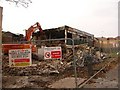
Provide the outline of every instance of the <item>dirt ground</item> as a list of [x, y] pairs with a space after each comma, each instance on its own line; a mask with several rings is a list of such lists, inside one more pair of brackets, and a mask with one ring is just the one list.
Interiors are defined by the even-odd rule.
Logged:
[[[54, 84], [58, 82], [62, 85], [61, 86], [65, 83], [61, 82], [58, 81], [61, 80], [65, 79], [69, 84], [69, 82], [74, 83], [74, 79], [73, 79], [75, 75], [74, 74], [74, 69], [73, 65], [71, 65], [64, 61], [63, 63], [62, 63], [58, 61], [50, 61], [46, 63], [47, 62], [39, 61], [35, 61], [39, 64], [29, 67], [25, 68], [10, 68], [8, 65], [8, 57], [4, 57], [3, 68], [3, 70], [2, 75], [3, 73], [2, 80], [2, 87], [5, 88], [50, 88], [54, 86], [51, 85], [56, 85]], [[117, 58], [114, 58], [116, 61], [114, 61], [111, 65], [106, 68], [105, 72], [101, 72], [101, 73], [97, 75], [97, 79], [100, 80], [100, 78], [106, 78], [104, 77], [108, 75], [108, 76], [110, 79], [109, 74], [108, 72], [117, 66], [118, 62], [117, 61]], [[79, 79], [77, 80], [83, 80], [87, 78], [88, 76], [87, 72], [87, 68], [85, 67], [77, 67], [77, 74]], [[110, 60], [106, 60], [106, 61], [99, 64], [94, 65], [94, 70], [97, 71], [96, 67], [99, 68], [100, 68], [108, 62]], [[73, 87], [70, 85], [71, 86], [67, 88], [75, 87], [75, 83], [74, 86], [72, 83]], [[49, 73], [47, 72], [52, 72], [50, 71], [54, 71], [54, 73]], [[68, 80], [68, 77], [70, 77], [70, 80]], [[60, 88], [60, 84], [59, 87], [55, 87], [56, 88]], [[101, 80], [100, 82], [102, 82]], [[59, 71], [56, 71], [57, 70]], [[67, 77], [67, 80], [66, 79]], [[96, 81], [97, 83], [97, 80]], [[86, 87], [87, 89], [87, 86]]]

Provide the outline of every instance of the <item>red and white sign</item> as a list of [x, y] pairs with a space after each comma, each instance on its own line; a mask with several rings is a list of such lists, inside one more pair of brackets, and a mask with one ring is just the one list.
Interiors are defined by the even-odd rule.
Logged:
[[30, 66], [31, 64], [31, 49], [13, 49], [9, 50], [9, 66], [13, 67], [24, 66]]
[[46, 52], [45, 55], [46, 58], [50, 58], [50, 54], [51, 56], [50, 52]]
[[44, 50], [44, 59], [61, 59], [62, 58], [62, 54], [61, 47], [45, 47]]

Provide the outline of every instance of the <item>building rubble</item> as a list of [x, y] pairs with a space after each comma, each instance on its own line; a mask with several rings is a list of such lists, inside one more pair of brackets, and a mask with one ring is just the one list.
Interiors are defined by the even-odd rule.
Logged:
[[[64, 71], [65, 69], [70, 67], [73, 66], [74, 61], [73, 56], [71, 51], [70, 51], [66, 53], [67, 59], [66, 57], [61, 60], [38, 60], [40, 59], [36, 60], [35, 61], [35, 57], [38, 58], [37, 54], [32, 61], [33, 65], [32, 63], [32, 66], [26, 67], [9, 67], [9, 58], [7, 56], [3, 56], [3, 69], [2, 67], [3, 71], [3, 74], [8, 75], [19, 75], [17, 76], [21, 75], [19, 76], [23, 75], [22, 76], [26, 75], [24, 76], [29, 75], [37, 75], [48, 74], [46, 75], [54, 74], [58, 74]], [[77, 62], [77, 67], [83, 67], [85, 66], [85, 62], [83, 57], [84, 51], [81, 50], [83, 49], [79, 49], [75, 54], [76, 64]], [[101, 51], [96, 51], [94, 56], [93, 63], [93, 64], [98, 63], [103, 61], [107, 58], [109, 57], [106, 54], [102, 53], [99, 52]]]

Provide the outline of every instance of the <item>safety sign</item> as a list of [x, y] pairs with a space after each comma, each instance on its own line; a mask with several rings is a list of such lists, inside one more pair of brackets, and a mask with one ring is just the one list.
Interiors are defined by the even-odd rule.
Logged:
[[62, 54], [61, 47], [45, 47], [44, 50], [44, 59], [61, 59], [62, 58]]
[[25, 66], [30, 66], [31, 64], [31, 49], [12, 49], [10, 50], [9, 51], [9, 66], [12, 67], [17, 67], [22, 66], [20, 67]]

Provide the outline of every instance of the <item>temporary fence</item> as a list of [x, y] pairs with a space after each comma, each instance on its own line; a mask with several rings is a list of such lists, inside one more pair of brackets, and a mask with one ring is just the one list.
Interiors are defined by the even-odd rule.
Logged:
[[[66, 38], [62, 38], [60, 39], [55, 39], [41, 40], [29, 41], [22, 41], [18, 43], [21, 44], [30, 44], [31, 46], [31, 50], [34, 49], [32, 53], [32, 61], [29, 63], [32, 63], [30, 67], [17, 68], [13, 67], [9, 67], [9, 68], [6, 66], [3, 66], [3, 73], [7, 73], [8, 75], [23, 76], [28, 76], [39, 75], [50, 77], [51, 77], [52, 73], [55, 80], [52, 81], [56, 81], [59, 77], [59, 79], [70, 77], [73, 77], [74, 79], [74, 84], [72, 78], [73, 87], [71, 88], [77, 88], [78, 86], [77, 75], [76, 66], [76, 62], [75, 47], [74, 40], [69, 38], [65, 39]], [[14, 51], [14, 49], [13, 47], [12, 51], [9, 54], [16, 52], [17, 52], [17, 51]], [[72, 45], [65, 44], [69, 42], [70, 40]], [[23, 52], [18, 50], [18, 53], [18, 54]], [[61, 84], [64, 88], [64, 85], [62, 81]], [[19, 61], [20, 63], [20, 59], [16, 61], [18, 62]], [[24, 48], [20, 48], [21, 50]], [[7, 67], [7, 69], [6, 71], [6, 67]], [[70, 87], [68, 86], [67, 86], [68, 88]], [[24, 54], [26, 53], [25, 51]], [[51, 85], [50, 87], [52, 88]], [[11, 55], [10, 57], [12, 57]], [[17, 57], [16, 55], [15, 57]], [[11, 62], [13, 62], [12, 60]]]
[[[91, 44], [89, 43], [90, 46], [88, 46], [88, 44], [85, 40], [85, 42], [80, 41], [82, 40], [76, 39], [77, 40], [69, 38], [65, 39], [66, 38], [61, 38], [59, 39], [54, 39], [42, 40], [26, 41], [22, 41], [18, 43], [21, 44], [29, 44], [31, 45], [32, 55], [32, 60], [33, 61], [29, 62], [33, 64], [29, 67], [12, 69], [10, 69], [8, 74], [14, 74], [15, 76], [19, 75], [26, 76], [32, 76], [37, 75], [43, 77], [43, 78], [47, 77], [46, 79], [50, 77], [50, 78], [54, 78], [53, 79], [54, 82], [61, 79], [66, 78], [64, 79], [68, 81], [67, 82], [67, 83], [71, 83], [73, 85], [67, 85], [65, 80], [60, 80], [62, 81], [58, 82], [60, 86], [56, 87], [54, 87], [56, 84], [54, 85], [55, 84], [51, 80], [47, 82], [46, 83], [46, 84], [53, 83], [53, 85], [54, 86], [50, 85], [49, 88], [72, 88], [78, 88], [78, 86], [81, 82], [85, 80], [83, 79], [88, 77], [88, 72], [86, 68], [87, 68], [85, 63], [84, 56], [87, 50], [89, 50], [89, 53], [92, 54], [95, 52], [93, 48], [92, 47], [92, 42]], [[49, 86], [44, 86], [42, 82], [42, 86], [43, 85], [42, 87], [47, 87]], [[3, 73], [6, 72], [3, 67]], [[37, 80], [38, 84], [39, 83], [42, 81], [39, 81]], [[15, 72], [16, 69], [19, 70]], [[72, 80], [70, 79], [72, 76]], [[74, 77], [74, 81], [73, 83], [73, 79]]]
[[[42, 51], [41, 48], [44, 49], [44, 59], [49, 59], [47, 60], [54, 59], [52, 60], [59, 59], [60, 62], [61, 60], [61, 63], [67, 62], [65, 63], [68, 64], [66, 63], [72, 61], [71, 65], [73, 66], [71, 67], [74, 67], [72, 71], [75, 71], [71, 73], [74, 73], [75, 83], [76, 84], [74, 84], [76, 88], [78, 87], [77, 76], [76, 65], [75, 50], [75, 44], [73, 39], [69, 38], [65, 39], [66, 38], [62, 38], [60, 39], [55, 39], [41, 40], [32, 41], [31, 43], [35, 44], [38, 50], [37, 50], [38, 52], [36, 53], [40, 53]], [[52, 57], [56, 55], [54, 55], [52, 55], [52, 49], [54, 52], [53, 48], [56, 49], [55, 48], [59, 47], [58, 48], [61, 47], [61, 51], [60, 52], [62, 53], [59, 53], [57, 52], [57, 54], [61, 54], [61, 57], [60, 58], [54, 57], [56, 58]], [[58, 49], [57, 49], [56, 50], [56, 51], [60, 51]], [[64, 82], [61, 82], [61, 86], [62, 84]], [[55, 56], [57, 56], [60, 57], [57, 55]], [[64, 68], [66, 68], [65, 66]]]

